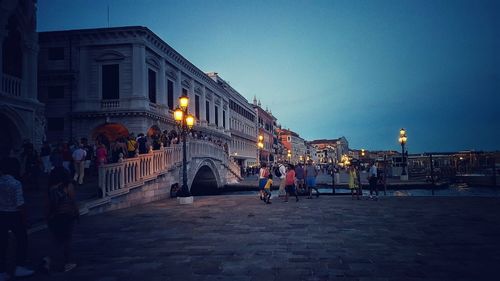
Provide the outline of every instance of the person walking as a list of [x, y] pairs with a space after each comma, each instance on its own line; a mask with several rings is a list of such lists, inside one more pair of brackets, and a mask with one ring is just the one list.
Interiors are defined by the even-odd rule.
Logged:
[[304, 189], [304, 179], [305, 177], [304, 172], [304, 168], [302, 167], [302, 163], [298, 163], [297, 166], [295, 166], [296, 188], [296, 192], [301, 194], [305, 192]]
[[261, 167], [259, 171], [258, 183], [259, 191], [259, 196], [261, 200], [264, 200], [264, 187], [267, 181], [269, 174], [269, 170], [267, 169], [267, 165], [265, 162], [261, 162]]
[[46, 175], [47, 174], [51, 171], [52, 167], [50, 159], [51, 153], [52, 153], [51, 148], [48, 142], [46, 141], [44, 141], [41, 150], [40, 157], [42, 161], [43, 167], [43, 171]]
[[16, 266], [13, 275], [16, 277], [24, 277], [33, 275], [34, 271], [26, 268], [27, 248], [28, 240], [26, 228], [26, 217], [23, 193], [21, 182], [14, 177], [19, 176], [20, 172], [20, 163], [14, 158], [9, 157], [0, 160], [0, 280], [3, 281], [8, 279], [6, 264], [9, 235], [10, 230], [15, 237], [16, 245]]
[[85, 167], [85, 161], [87, 154], [86, 150], [83, 149], [83, 145], [81, 144], [73, 151], [72, 156], [74, 167], [74, 175], [73, 180], [79, 184], [79, 185], [83, 184], [84, 175]]
[[273, 177], [271, 173], [270, 173], [268, 177], [267, 181], [264, 187], [264, 202], [267, 204], [271, 204], [271, 202], [270, 200], [272, 195], [271, 190], [271, 189], [273, 182]]
[[[377, 167], [375, 162], [373, 162], [372, 165], [369, 170], [368, 181], [369, 179], [370, 195], [370, 199], [377, 200], [378, 200], [378, 192], [377, 183], [378, 179], [377, 174]], [[375, 193], [375, 197], [374, 198], [373, 193]]]
[[308, 196], [307, 198], [312, 199], [312, 190], [314, 189], [316, 192], [316, 197], [319, 197], [320, 192], [316, 186], [316, 178], [318, 174], [318, 170], [316, 168], [312, 163], [312, 160], [309, 160], [306, 166], [305, 170], [306, 184]]
[[295, 187], [295, 180], [296, 182], [295, 174], [295, 170], [293, 165], [292, 164], [288, 164], [288, 168], [286, 173], [285, 180], [286, 185], [285, 188], [286, 193], [284, 202], [288, 202], [288, 197], [293, 194], [296, 198], [296, 202], [300, 201], [299, 200]]
[[358, 200], [360, 200], [360, 177], [359, 172], [356, 166], [352, 164], [349, 168], [349, 183], [348, 183], [353, 201], [356, 194]]
[[[49, 181], [47, 193], [47, 202], [46, 215], [48, 228], [52, 234], [55, 247], [51, 256], [44, 258], [45, 263], [44, 267], [49, 271], [54, 269], [65, 272], [71, 270], [76, 267], [75, 263], [70, 262], [71, 247], [71, 241], [74, 225], [79, 216], [79, 210], [75, 198], [75, 194], [73, 186], [70, 181], [69, 173], [64, 168], [56, 168], [49, 174]], [[58, 258], [62, 252], [62, 259]]]
[[277, 169], [275, 171], [275, 175], [279, 178], [280, 178], [279, 190], [278, 191], [278, 196], [281, 197], [285, 196], [286, 192], [285, 191], [286, 181], [285, 183], [286, 171], [286, 167], [282, 163], [278, 163]]

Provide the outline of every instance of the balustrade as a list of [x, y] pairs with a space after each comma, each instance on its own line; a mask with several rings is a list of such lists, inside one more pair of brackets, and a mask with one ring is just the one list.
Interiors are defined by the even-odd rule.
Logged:
[[3, 72], [2, 79], [2, 85], [1, 89], [2, 93], [19, 97], [20, 95], [21, 97], [21, 90], [22, 80], [19, 78], [8, 75], [4, 73]]
[[[99, 187], [101, 188], [103, 197], [119, 194], [131, 188], [141, 186], [145, 181], [155, 179], [160, 175], [165, 173], [176, 165], [182, 163], [182, 145], [175, 145], [171, 147], [162, 148], [159, 150], [155, 150], [147, 154], [142, 154], [137, 157], [123, 159], [120, 163], [106, 164], [99, 167]], [[187, 161], [191, 161], [194, 157], [209, 158], [215, 159], [224, 162], [232, 172], [239, 175], [239, 169], [232, 166], [224, 149], [220, 146], [206, 141], [190, 140], [187, 144]]]
[[120, 106], [120, 100], [102, 100], [101, 103], [101, 107], [102, 109], [119, 108]]

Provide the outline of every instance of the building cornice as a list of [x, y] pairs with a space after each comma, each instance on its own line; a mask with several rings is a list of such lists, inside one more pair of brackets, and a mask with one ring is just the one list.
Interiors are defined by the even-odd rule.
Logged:
[[197, 77], [215, 90], [221, 91], [221, 93], [225, 92], [224, 88], [214, 81], [206, 74], [195, 66], [169, 45], [162, 39], [148, 28], [141, 26], [126, 26], [124, 27], [102, 28], [53, 31], [39, 32], [39, 41], [40, 43], [72, 39], [81, 40], [85, 39], [93, 41], [115, 39], [141, 39], [155, 47], [159, 50], [163, 52], [165, 56], [172, 60], [169, 63], [175, 62], [178, 69], [180, 65], [193, 76]]

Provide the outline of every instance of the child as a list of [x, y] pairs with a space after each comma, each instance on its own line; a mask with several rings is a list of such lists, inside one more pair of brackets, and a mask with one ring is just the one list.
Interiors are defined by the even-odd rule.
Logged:
[[264, 202], [266, 202], [266, 204], [271, 204], [270, 200], [271, 196], [271, 187], [273, 183], [272, 177], [273, 178], [272, 174], [269, 174], [268, 177], [267, 181], [264, 187]]

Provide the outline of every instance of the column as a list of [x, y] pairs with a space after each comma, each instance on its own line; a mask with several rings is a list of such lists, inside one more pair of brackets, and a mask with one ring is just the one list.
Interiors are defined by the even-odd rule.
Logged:
[[195, 105], [195, 83], [194, 79], [190, 78], [189, 80], [190, 84], [190, 86], [188, 90], [189, 103], [188, 108], [190, 114], [194, 115]]
[[141, 44], [133, 44], [132, 57], [132, 74], [133, 78], [132, 93], [132, 97], [137, 98], [148, 99], [147, 94], [147, 70], [145, 60], [145, 46]]
[[206, 88], [203, 84], [201, 91], [202, 92], [200, 95], [200, 123], [202, 126], [206, 126], [206, 111], [205, 107], [206, 95]]
[[179, 106], [178, 98], [182, 95], [182, 75], [180, 70], [176, 70], [176, 76], [177, 78], [175, 83], [174, 84], [174, 109]]
[[[164, 108], [168, 108], [167, 101], [166, 79], [165, 66], [165, 61], [162, 57], [160, 60], [160, 67], [159, 71], [157, 75], [158, 79], [157, 96], [157, 104], [164, 106], [166, 107]], [[168, 114], [168, 109], [167, 112]]]
[[[79, 77], [78, 81], [77, 92], [76, 94], [79, 100], [80, 99], [86, 97], [88, 82], [88, 73], [87, 69], [88, 57], [88, 51], [86, 47], [80, 47], [79, 50]], [[101, 80], [101, 76], [97, 79]], [[96, 92], [100, 92], [102, 90], [100, 90]], [[121, 96], [120, 94], [120, 98], [124, 98]], [[99, 86], [101, 89], [100, 85]]]

